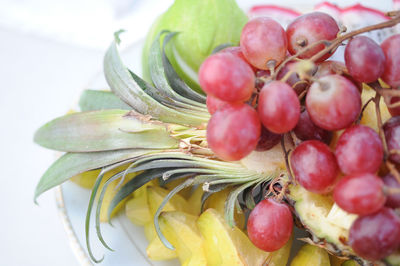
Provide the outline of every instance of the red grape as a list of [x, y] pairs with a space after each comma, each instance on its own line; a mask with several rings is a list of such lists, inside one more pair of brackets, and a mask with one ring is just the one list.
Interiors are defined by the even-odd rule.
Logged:
[[283, 61], [286, 55], [287, 47], [287, 38], [284, 30], [280, 24], [272, 19], [265, 17], [259, 17], [250, 20], [244, 27], [241, 34], [240, 42], [240, 46], [244, 55], [251, 64], [259, 69], [268, 70], [267, 62], [274, 60], [276, 65]]
[[331, 131], [328, 131], [318, 127], [312, 122], [308, 114], [307, 110], [305, 110], [300, 114], [300, 118], [299, 121], [294, 129], [294, 132], [299, 139], [304, 141], [305, 140], [318, 140], [324, 142], [324, 143], [329, 144], [331, 140], [333, 135]]
[[272, 199], [265, 199], [257, 204], [250, 214], [248, 220], [247, 227], [248, 235], [253, 244], [264, 251], [271, 252], [279, 249], [284, 246], [291, 236], [293, 228], [293, 218], [288, 206], [282, 203], [279, 203]]
[[241, 59], [229, 53], [217, 53], [207, 58], [202, 64], [199, 71], [199, 81], [202, 88], [206, 93], [227, 102], [247, 101], [251, 96], [254, 88], [255, 78], [254, 73], [248, 64]]
[[[304, 82], [300, 82], [301, 80], [298, 74], [293, 72], [285, 82], [293, 88], [296, 93], [296, 94], [300, 95], [308, 86], [308, 84]], [[293, 69], [296, 63], [294, 62], [290, 62], [284, 65], [284, 66], [279, 72], [277, 76], [277, 79], [280, 80], [285, 77], [286, 74]]]
[[332, 60], [328, 60], [323, 62], [322, 62], [317, 65], [318, 67], [317, 71], [314, 76], [316, 78], [318, 78], [330, 75], [337, 74], [341, 75], [342, 74], [345, 72], [346, 68], [345, 64], [339, 61]]
[[[335, 39], [339, 31], [339, 28], [335, 20], [329, 15], [325, 13], [319, 12], [314, 12], [307, 14], [303, 15], [297, 18], [290, 23], [286, 30], [288, 42], [288, 49], [291, 54], [296, 54], [300, 50], [309, 45], [322, 40], [331, 40]], [[299, 58], [303, 59], [310, 58], [325, 48], [324, 44], [320, 44], [312, 49], [300, 55]], [[328, 53], [318, 60], [319, 62], [323, 61], [332, 55]]]
[[383, 147], [382, 142], [378, 134], [372, 129], [366, 126], [360, 125], [356, 125], [348, 128], [341, 135], [337, 141], [335, 154], [341, 171], [346, 174], [367, 173], [375, 173], [379, 168], [383, 159]]
[[334, 155], [326, 144], [316, 140], [308, 140], [310, 141], [305, 141], [298, 145], [292, 153], [290, 159], [290, 163], [296, 180], [301, 186], [310, 191], [316, 193], [323, 194], [331, 192], [336, 182], [339, 171], [335, 156]]
[[400, 52], [399, 54], [400, 48], [400, 34], [396, 34], [386, 39], [381, 45], [381, 47], [385, 55], [386, 59], [385, 69], [382, 78], [385, 82], [394, 87], [400, 86]]
[[288, 84], [278, 81], [272, 81], [264, 86], [260, 93], [258, 103], [258, 111], [261, 121], [266, 128], [272, 132], [278, 134], [284, 133], [289, 131], [295, 127], [298, 121], [300, 114], [300, 103], [296, 94], [292, 88]]
[[[386, 121], [383, 127], [388, 148], [389, 151], [395, 151], [395, 150], [399, 151], [400, 149], [400, 116], [395, 116]], [[394, 153], [389, 156], [390, 160], [396, 163], [400, 163], [400, 154], [396, 153]]]
[[332, 60], [328, 60], [318, 64], [318, 68], [316, 73], [314, 74], [314, 78], [318, 78], [329, 75], [338, 74], [343, 76], [352, 82], [358, 89], [361, 94], [362, 88], [362, 82], [357, 81], [350, 75], [349, 75], [345, 64], [339, 61]]
[[247, 58], [244, 55], [242, 51], [240, 46], [231, 46], [233, 47], [228, 47], [220, 51], [221, 52], [225, 52], [230, 53], [238, 57], [246, 62], [252, 69], [255, 73], [257, 70], [257, 68], [256, 68], [248, 62]]
[[348, 43], [345, 49], [345, 54], [344, 54], [346, 66], [351, 76], [357, 81], [367, 83], [375, 81], [381, 76], [384, 70], [385, 64], [385, 56], [381, 48], [375, 41], [368, 37], [364, 36], [357, 36]]
[[208, 110], [210, 114], [214, 114], [218, 109], [220, 109], [225, 106], [231, 104], [228, 102], [220, 100], [217, 98], [210, 95], [207, 95], [206, 101], [206, 105]]
[[375, 175], [370, 173], [360, 173], [358, 174], [348, 175], [338, 182], [334, 190], [334, 199], [340, 208], [350, 213], [361, 215], [365, 215], [373, 213], [379, 210], [384, 206], [386, 199], [383, 190], [383, 181]]
[[263, 151], [268, 150], [272, 148], [277, 144], [279, 143], [282, 137], [282, 135], [273, 133], [268, 130], [264, 127], [262, 127], [262, 130], [261, 135], [256, 148], [256, 151]]
[[217, 156], [222, 159], [228, 161], [235, 161], [243, 158], [256, 148], [261, 132], [261, 124], [259, 120], [257, 112], [251, 107], [246, 104], [230, 104], [218, 110], [214, 113], [209, 121], [207, 129], [207, 137], [208, 145]]
[[349, 237], [349, 243], [353, 250], [361, 257], [368, 260], [374, 261], [382, 259], [394, 252], [399, 247], [400, 241], [400, 219], [393, 210], [386, 208], [382, 208], [380, 211], [370, 215], [358, 217], [351, 226]]
[[319, 79], [311, 85], [306, 97], [306, 107], [312, 121], [318, 126], [327, 130], [339, 130], [347, 127], [357, 119], [361, 109], [361, 96], [356, 86], [349, 80], [339, 75], [329, 75]]
[[[394, 193], [396, 194], [391, 194], [387, 195], [386, 206], [393, 208], [400, 208], [400, 193]], [[393, 188], [399, 190], [400, 190], [400, 184], [394, 176], [390, 174], [388, 174], [382, 178], [385, 185], [386, 186], [389, 188]]]

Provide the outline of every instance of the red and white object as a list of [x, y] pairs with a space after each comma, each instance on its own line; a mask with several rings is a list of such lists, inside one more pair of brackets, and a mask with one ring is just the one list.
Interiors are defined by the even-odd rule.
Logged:
[[301, 13], [292, 9], [275, 5], [256, 5], [251, 8], [248, 13], [249, 18], [264, 17], [269, 17], [277, 21], [286, 29], [287, 25], [297, 17], [301, 15]]

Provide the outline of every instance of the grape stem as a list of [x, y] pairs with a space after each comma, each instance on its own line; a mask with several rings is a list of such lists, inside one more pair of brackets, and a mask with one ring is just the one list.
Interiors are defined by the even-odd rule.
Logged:
[[[316, 61], [329, 52], [333, 52], [338, 46], [342, 44], [342, 42], [355, 36], [363, 33], [381, 29], [395, 26], [396, 24], [400, 23], [400, 14], [398, 14], [390, 20], [380, 23], [373, 25], [367, 26], [340, 36], [333, 41], [324, 49], [319, 52], [309, 59], [314, 62]], [[388, 13], [392, 14], [391, 12]]]
[[282, 150], [284, 154], [285, 163], [287, 170], [288, 174], [289, 182], [293, 182], [294, 180], [291, 169], [289, 163], [289, 155], [291, 151], [290, 149], [288, 150], [286, 149], [285, 142], [285, 134], [281, 139], [281, 144]]
[[374, 98], [376, 117], [377, 117], [377, 123], [379, 131], [379, 135], [381, 139], [383, 145], [384, 153], [384, 161], [391, 174], [395, 177], [398, 182], [400, 183], [400, 174], [396, 168], [394, 164], [389, 161], [389, 156], [391, 151], [389, 152], [386, 140], [383, 129], [382, 116], [381, 118], [380, 105], [381, 91], [384, 90], [380, 85], [379, 82], [374, 82], [369, 84], [376, 92], [376, 94]]
[[374, 101], [374, 97], [371, 97], [363, 106], [361, 110], [360, 114], [356, 122], [354, 123], [358, 125], [359, 123], [360, 125], [360, 122], [363, 116], [363, 114], [366, 108], [370, 102]]
[[310, 61], [315, 62], [326, 54], [331, 53], [335, 50], [341, 45], [343, 41], [347, 40], [355, 36], [363, 33], [381, 29], [392, 27], [400, 23], [400, 11], [390, 11], [386, 15], [394, 18], [387, 21], [373, 25], [367, 26], [357, 30], [342, 35], [331, 41], [325, 40], [321, 40], [311, 44], [307, 46], [300, 50], [295, 54], [286, 58], [279, 66], [271, 77], [271, 79], [276, 79], [277, 75], [287, 63], [297, 58], [301, 55], [318, 46], [324, 43], [325, 48], [310, 58]]

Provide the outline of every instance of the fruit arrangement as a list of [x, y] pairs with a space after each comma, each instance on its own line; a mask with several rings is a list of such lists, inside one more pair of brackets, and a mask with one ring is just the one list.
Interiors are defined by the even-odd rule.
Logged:
[[[96, 208], [95, 223], [98, 240], [110, 250], [101, 233], [100, 222], [111, 222], [111, 218], [122, 206], [133, 223], [144, 226], [149, 243], [147, 255], [154, 260], [178, 258], [183, 265], [286, 265], [293, 239], [293, 226], [308, 231], [305, 243], [290, 265], [364, 265], [379, 264], [400, 265], [400, 83], [400, 33], [386, 37], [379, 45], [370, 33], [391, 29], [400, 23], [400, 11], [387, 12], [382, 22], [350, 31], [329, 14], [317, 11], [301, 15], [285, 11], [286, 29], [274, 19], [262, 15], [266, 8], [251, 9], [253, 16], [249, 21], [233, 0], [223, 0], [212, 6], [209, 1], [199, 1], [195, 4], [177, 0], [171, 8], [155, 22], [147, 38], [143, 54], [144, 80], [124, 66], [118, 52], [119, 32], [105, 55], [104, 73], [112, 92], [87, 90], [81, 95], [80, 111], [53, 120], [37, 131], [35, 141], [44, 147], [65, 152], [46, 172], [36, 188], [35, 199], [44, 192], [70, 179], [92, 190], [86, 218], [86, 236], [88, 240], [92, 209]], [[210, 14], [227, 8], [217, 28], [203, 27], [195, 38], [184, 28], [213, 20]], [[344, 45], [344, 63], [329, 59]], [[174, 19], [178, 13], [191, 15], [189, 23], [181, 24], [188, 18]], [[102, 261], [94, 257], [87, 239], [88, 252], [94, 262]], [[345, 18], [350, 9], [344, 11], [336, 12]], [[318, 6], [332, 8], [327, 4]]]

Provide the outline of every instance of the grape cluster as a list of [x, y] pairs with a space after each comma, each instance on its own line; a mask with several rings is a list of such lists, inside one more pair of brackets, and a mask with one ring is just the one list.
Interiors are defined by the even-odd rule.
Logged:
[[[295, 182], [311, 192], [322, 194], [332, 193], [336, 204], [345, 211], [359, 215], [350, 230], [349, 243], [358, 255], [371, 261], [382, 259], [400, 247], [400, 219], [393, 209], [400, 208], [399, 178], [389, 173], [382, 178], [377, 173], [389, 172], [382, 167], [385, 161], [393, 165], [400, 164], [400, 120], [400, 96], [384, 98], [393, 117], [381, 127], [381, 136], [372, 128], [358, 124], [362, 113], [361, 94], [364, 82], [378, 84], [378, 78], [394, 90], [400, 89], [400, 34], [389, 37], [380, 45], [370, 38], [363, 36], [352, 36], [345, 49], [345, 64], [334, 61], [326, 61], [335, 51], [326, 47], [340, 36], [340, 30], [334, 19], [325, 13], [313, 12], [299, 17], [289, 24], [286, 31], [273, 19], [261, 17], [250, 20], [243, 28], [240, 40], [240, 46], [227, 48], [207, 58], [199, 70], [199, 81], [202, 88], [207, 94], [207, 107], [212, 115], [207, 128], [207, 144], [220, 159], [233, 161], [242, 159], [254, 150], [261, 151], [270, 149], [279, 142], [285, 133], [292, 138], [297, 145], [288, 159]], [[258, 204], [249, 216], [248, 225], [249, 236], [255, 245], [267, 251], [273, 251], [283, 246], [290, 236], [292, 229], [292, 217], [287, 205], [272, 199], [266, 199]], [[335, 144], [331, 143], [333, 133], [342, 132]]]

